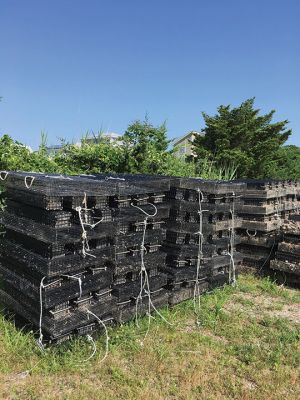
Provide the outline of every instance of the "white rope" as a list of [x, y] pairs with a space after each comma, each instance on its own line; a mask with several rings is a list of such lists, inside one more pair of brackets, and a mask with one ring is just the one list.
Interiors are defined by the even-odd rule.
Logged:
[[[104, 217], [103, 217], [99, 219], [99, 221], [93, 224], [84, 224], [91, 227], [91, 229], [93, 229], [104, 220]], [[94, 219], [98, 219], [98, 217], [94, 217]]]
[[146, 218], [151, 218], [156, 216], [158, 211], [156, 206], [152, 203], [147, 203], [150, 205], [154, 208], [154, 214], [152, 214], [152, 215], [148, 213], [140, 207], [135, 205], [132, 203], [130, 203], [131, 206], [138, 209], [142, 212], [148, 217]]
[[79, 287], [79, 300], [82, 296], [82, 281], [81, 277], [74, 276], [70, 275], [63, 275], [61, 276], [65, 277], [69, 279], [73, 279], [78, 281]]
[[43, 285], [44, 279], [47, 277], [44, 277], [41, 279], [39, 291], [40, 301], [40, 307], [39, 326], [39, 337], [37, 341], [37, 343], [41, 349], [44, 349], [43, 339], [42, 326], [43, 307], [43, 299], [42, 294], [43, 296], [42, 290], [44, 287], [44, 283]]
[[[89, 224], [87, 221], [88, 216], [86, 212], [87, 211], [92, 210], [85, 207], [80, 207], [80, 211], [83, 210], [84, 210], [85, 214], [84, 213], [85, 222], [83, 223], [85, 226], [89, 226], [92, 229], [94, 229], [97, 225], [103, 221], [104, 217], [104, 216], [100, 218], [98, 217], [94, 217], [94, 219], [99, 219], [99, 221], [93, 224]], [[77, 208], [79, 208], [78, 206]]]
[[87, 203], [87, 196], [85, 191], [84, 193], [84, 197], [82, 203], [84, 207], [83, 206], [84, 212], [85, 223], [87, 224], [87, 210], [88, 212]]
[[198, 251], [196, 267], [196, 275], [194, 289], [193, 297], [194, 311], [196, 315], [197, 319], [197, 324], [200, 324], [199, 316], [200, 317], [201, 302], [200, 295], [201, 295], [200, 290], [200, 282], [199, 278], [203, 253], [203, 213], [210, 210], [202, 210], [202, 203], [204, 199], [204, 196], [201, 190], [198, 188], [197, 190], [198, 194], [198, 198], [199, 208], [198, 212], [199, 216], [199, 231], [195, 234], [199, 235], [198, 244]]
[[87, 362], [94, 357], [95, 353], [96, 353], [97, 349], [95, 342], [92, 337], [88, 334], [89, 335], [86, 335], [87, 340], [92, 343], [93, 349], [92, 354], [87, 358], [82, 361], [83, 362]]
[[251, 234], [247, 228], [246, 231], [246, 232], [249, 237], [254, 237], [257, 235], [257, 231], [255, 228], [254, 233], [255, 234]]
[[[95, 314], [89, 310], [87, 308], [86, 312], [96, 318], [99, 323], [103, 326], [105, 332], [106, 338], [105, 350], [105, 354], [103, 358], [101, 359], [100, 363], [101, 363], [105, 360], [108, 355], [109, 349], [109, 343], [110, 337], [109, 339], [107, 328], [103, 321]], [[93, 357], [96, 351], [94, 351], [92, 355], [88, 358], [88, 360]], [[95, 343], [94, 344], [95, 346]]]
[[[135, 311], [136, 309], [135, 315], [136, 325], [139, 326], [138, 321], [138, 309], [139, 301], [142, 301], [142, 296], [146, 283], [147, 277], [148, 277], [146, 269], [144, 263], [144, 259], [145, 245], [144, 247], [147, 223], [148, 217], [146, 217], [144, 221], [144, 225], [142, 238], [142, 242], [140, 248], [141, 254], [141, 258], [140, 279], [140, 291], [136, 299], [136, 304]], [[150, 301], [148, 301], [148, 306], [149, 316], [151, 311], [150, 305]], [[145, 274], [145, 278], [144, 280], [144, 276]]]
[[[84, 198], [82, 204], [85, 206], [80, 208], [80, 213], [82, 209], [83, 211], [84, 209], [84, 218], [85, 220], [84, 225], [91, 227], [91, 229], [94, 229], [97, 225], [103, 221], [104, 217], [104, 215], [97, 223], [91, 224], [90, 225], [87, 221], [88, 216], [87, 215], [87, 211], [92, 210], [87, 207], [87, 196], [85, 191], [84, 193]], [[95, 219], [97, 218], [98, 220], [98, 217], [94, 217]]]
[[70, 177], [61, 175], [50, 176], [52, 175], [45, 175], [46, 178], [55, 179], [61, 179], [70, 180], [74, 180]]
[[131, 203], [131, 207], [132, 206], [138, 209], [146, 215], [145, 219], [143, 222], [144, 228], [143, 226], [142, 240], [140, 248], [141, 259], [140, 278], [140, 291], [136, 299], [135, 311], [135, 315], [136, 325], [139, 326], [138, 321], [138, 311], [139, 303], [142, 303], [143, 293], [145, 293], [148, 299], [148, 310], [146, 314], [148, 317], [148, 325], [145, 337], [147, 336], [149, 331], [151, 322], [151, 318], [155, 318], [151, 314], [152, 309], [169, 325], [174, 325], [166, 320], [164, 316], [160, 313], [154, 305], [151, 296], [149, 277], [145, 266], [144, 259], [145, 249], [146, 251], [145, 244], [145, 240], [148, 218], [156, 216], [157, 212], [157, 208], [154, 204], [148, 203], [153, 206], [155, 210], [154, 214], [149, 214], [141, 208]]
[[125, 178], [123, 178], [108, 176], [110, 177], [105, 177], [105, 180], [118, 180], [125, 181]]
[[63, 280], [62, 279], [58, 279], [56, 280], [51, 282], [47, 284], [45, 284], [44, 283], [43, 288], [46, 288], [58, 283], [59, 283]]
[[230, 210], [232, 226], [229, 228], [230, 242], [230, 253], [228, 253], [230, 257], [229, 276], [229, 283], [235, 286], [236, 282], [236, 268], [234, 259], [235, 241], [235, 199], [233, 196], [232, 209]]
[[[30, 189], [35, 179], [35, 177], [33, 176], [25, 176], [24, 181], [24, 183], [27, 189]], [[30, 182], [28, 185], [27, 181], [30, 177], [31, 181]]]
[[91, 257], [96, 258], [96, 256], [89, 253], [90, 250], [88, 241], [87, 236], [87, 231], [85, 230], [85, 226], [90, 226], [92, 230], [93, 229], [100, 223], [103, 221], [103, 216], [101, 220], [94, 224], [90, 224], [86, 222], [83, 221], [82, 216], [82, 212], [81, 214], [82, 208], [85, 212], [85, 219], [87, 222], [87, 218], [86, 211], [88, 210], [87, 208], [83, 208], [79, 206], [75, 208], [78, 213], [79, 219], [82, 231], [82, 249], [83, 257], [87, 257], [85, 256], [87, 255]]
[[6, 180], [7, 176], [8, 176], [8, 172], [6, 171], [1, 171], [0, 174], [0, 178], [2, 181]]
[[78, 213], [79, 219], [82, 231], [82, 236], [81, 234], [82, 242], [82, 251], [83, 257], [86, 257], [86, 255], [96, 258], [95, 256], [89, 253], [90, 250], [88, 241], [87, 236], [87, 232], [86, 232], [82, 218], [81, 211], [82, 208], [79, 206], [75, 208]]
[[89, 174], [81, 174], [78, 176], [82, 177], [80, 176], [87, 177], [85, 176], [90, 177], [97, 177], [95, 175]]

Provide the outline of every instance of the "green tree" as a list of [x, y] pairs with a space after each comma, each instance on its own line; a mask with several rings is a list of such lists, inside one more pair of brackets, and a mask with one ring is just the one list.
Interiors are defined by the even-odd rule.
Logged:
[[291, 179], [300, 180], [300, 148], [294, 145], [288, 145], [286, 146], [282, 146], [276, 153], [272, 168], [269, 173], [272, 177], [280, 179]]
[[146, 116], [144, 121], [137, 120], [130, 124], [123, 136], [125, 156], [125, 162], [124, 166], [125, 172], [150, 173], [158, 173], [164, 160], [160, 159], [167, 151], [168, 145], [170, 142], [167, 138], [167, 131], [166, 124], [164, 123], [156, 127], [151, 124]]
[[254, 98], [245, 101], [239, 107], [231, 108], [230, 105], [218, 107], [216, 115], [210, 116], [205, 113], [202, 114], [205, 122], [204, 136], [198, 136], [194, 142], [194, 150], [197, 155], [200, 166], [202, 159], [209, 159], [213, 160], [220, 166], [236, 166], [238, 177], [259, 178], [267, 177], [273, 171], [277, 153], [282, 145], [286, 142], [292, 131], [286, 127], [288, 123], [287, 120], [271, 123], [275, 112], [274, 110], [264, 115], [260, 115], [260, 109], [254, 109]]

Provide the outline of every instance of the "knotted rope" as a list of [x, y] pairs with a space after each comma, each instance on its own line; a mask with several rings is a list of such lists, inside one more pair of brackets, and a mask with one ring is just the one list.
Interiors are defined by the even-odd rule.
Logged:
[[[103, 221], [104, 217], [103, 217], [97, 222], [93, 224], [89, 224], [87, 221], [88, 216], [87, 215], [87, 211], [91, 210], [87, 208], [87, 197], [85, 191], [84, 193], [84, 198], [82, 203], [84, 207], [79, 206], [75, 209], [78, 213], [78, 215], [82, 231], [82, 236], [81, 234], [82, 242], [82, 251], [83, 257], [86, 257], [87, 255], [91, 257], [96, 258], [96, 256], [89, 253], [90, 249], [87, 236], [87, 232], [85, 228], [85, 226], [89, 226], [92, 230], [93, 229], [99, 224]], [[84, 220], [83, 222], [82, 213], [82, 209], [84, 212]]]
[[230, 209], [231, 219], [231, 228], [229, 228], [230, 244], [230, 252], [228, 252], [228, 253], [230, 257], [229, 276], [229, 283], [235, 286], [236, 282], [236, 269], [234, 257], [235, 243], [235, 194], [233, 191], [233, 195], [232, 208]]
[[199, 231], [195, 234], [199, 235], [198, 246], [198, 250], [196, 268], [196, 275], [194, 289], [193, 297], [194, 311], [196, 315], [197, 319], [197, 324], [200, 325], [200, 319], [201, 301], [200, 294], [201, 296], [199, 274], [200, 276], [201, 263], [203, 255], [203, 213], [210, 210], [202, 210], [202, 204], [204, 197], [202, 192], [199, 188], [197, 189], [198, 195], [198, 200], [199, 208], [198, 212], [199, 216]]
[[44, 281], [46, 277], [45, 276], [41, 279], [39, 291], [40, 303], [40, 307], [39, 326], [39, 337], [37, 341], [38, 346], [43, 350], [44, 348], [43, 339], [42, 326], [43, 308], [43, 295], [42, 291], [45, 286], [44, 285]]
[[148, 299], [148, 310], [146, 314], [148, 317], [148, 325], [146, 333], [144, 339], [147, 336], [149, 331], [151, 322], [151, 318], [155, 318], [150, 314], [153, 309], [167, 324], [172, 325], [169, 321], [166, 320], [164, 316], [160, 313], [154, 305], [151, 296], [150, 286], [148, 273], [145, 266], [144, 259], [145, 249], [146, 251], [145, 244], [146, 229], [147, 227], [148, 219], [156, 216], [158, 211], [156, 206], [150, 202], [154, 209], [154, 213], [150, 214], [148, 213], [140, 207], [135, 205], [132, 202], [131, 204], [132, 207], [136, 208], [146, 215], [145, 219], [143, 222], [143, 227], [142, 240], [140, 248], [141, 262], [140, 273], [140, 290], [138, 295], [136, 299], [135, 311], [135, 315], [136, 325], [139, 326], [138, 321], [138, 309], [139, 305], [142, 301], [143, 293], [145, 293]]

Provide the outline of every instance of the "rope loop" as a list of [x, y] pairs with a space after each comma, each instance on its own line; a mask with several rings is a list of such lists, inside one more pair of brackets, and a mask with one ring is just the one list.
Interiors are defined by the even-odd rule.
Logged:
[[146, 315], [148, 316], [148, 325], [146, 333], [144, 339], [147, 336], [150, 328], [151, 321], [154, 317], [151, 314], [151, 310], [154, 310], [168, 325], [174, 325], [167, 321], [161, 313], [155, 307], [151, 298], [151, 293], [148, 273], [145, 266], [144, 259], [144, 255], [146, 250], [145, 245], [145, 240], [147, 224], [148, 218], [156, 216], [157, 212], [157, 208], [154, 204], [150, 203], [154, 208], [155, 210], [154, 214], [149, 214], [144, 210], [142, 208], [131, 203], [131, 206], [136, 208], [146, 215], [146, 216], [143, 222], [143, 226], [142, 241], [140, 247], [141, 266], [140, 267], [140, 290], [138, 296], [136, 297], [135, 312], [135, 317], [136, 325], [139, 326], [138, 321], [138, 312], [139, 304], [142, 303], [143, 293], [145, 293], [148, 302], [147, 307]]
[[0, 178], [2, 181], [6, 180], [7, 177], [9, 173], [6, 171], [0, 171]]
[[199, 193], [199, 201], [202, 202], [204, 201], [204, 197], [203, 192], [199, 189], [201, 188], [197, 188], [197, 192]]
[[248, 229], [246, 229], [246, 232], [249, 237], [255, 237], [257, 234], [257, 230], [255, 229], [253, 234], [250, 233]]
[[[35, 177], [33, 176], [25, 176], [24, 181], [24, 183], [27, 189], [29, 189], [32, 187], [33, 181], [34, 183]], [[28, 179], [31, 179], [29, 183], [28, 184]]]
[[[149, 218], [155, 217], [156, 216], [158, 211], [156, 206], [152, 203], [147, 203], [150, 205], [154, 208], [154, 214], [150, 214], [148, 213], [140, 207], [135, 205], [132, 203], [130, 203], [131, 206], [135, 208], [136, 208], [142, 212]], [[146, 223], [144, 219], [144, 224]]]

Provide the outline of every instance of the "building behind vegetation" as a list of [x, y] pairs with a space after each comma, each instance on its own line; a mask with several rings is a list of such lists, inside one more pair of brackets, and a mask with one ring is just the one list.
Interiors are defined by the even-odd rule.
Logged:
[[203, 136], [205, 134], [204, 133], [196, 131], [190, 131], [183, 136], [175, 140], [173, 144], [174, 152], [174, 153], [177, 157], [184, 158], [188, 156], [196, 156], [193, 152], [192, 147], [196, 136], [199, 135]]
[[[94, 144], [102, 142], [107, 142], [111, 144], [112, 145], [117, 145], [115, 146], [121, 145], [123, 144], [122, 137], [121, 135], [113, 132], [109, 132], [105, 133], [102, 133], [98, 135], [89, 135], [80, 141], [74, 144], [80, 148], [83, 141], [88, 144]], [[62, 144], [55, 144], [57, 145], [53, 145], [46, 147], [47, 152], [49, 155], [53, 155], [57, 153], [64, 145]]]

